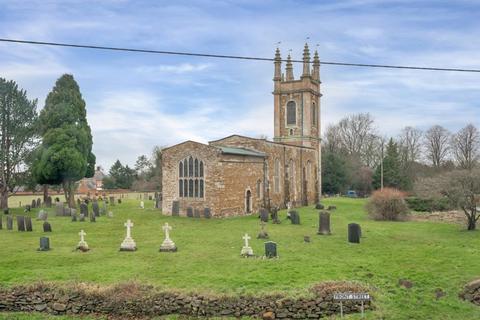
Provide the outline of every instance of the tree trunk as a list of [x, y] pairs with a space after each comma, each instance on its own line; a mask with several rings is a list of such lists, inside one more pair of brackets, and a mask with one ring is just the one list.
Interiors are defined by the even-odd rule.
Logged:
[[470, 230], [475, 230], [476, 228], [476, 222], [475, 215], [471, 215], [473, 216], [468, 216], [468, 223], [467, 230], [472, 231]]
[[0, 209], [3, 211], [8, 209], [8, 189], [6, 188], [2, 188], [0, 191]]
[[43, 187], [43, 203], [46, 203], [47, 201], [47, 199], [49, 195], [48, 188], [49, 186], [46, 184], [44, 184]]
[[75, 192], [74, 188], [75, 186], [75, 182], [68, 180], [66, 181], [64, 181], [62, 185], [63, 187], [66, 201], [70, 209], [71, 208], [76, 208], [76, 205], [74, 197]]

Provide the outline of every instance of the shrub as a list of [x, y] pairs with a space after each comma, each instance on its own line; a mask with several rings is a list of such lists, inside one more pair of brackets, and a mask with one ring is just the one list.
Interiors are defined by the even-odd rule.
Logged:
[[413, 197], [409, 197], [405, 199], [410, 209], [419, 212], [447, 211], [452, 209], [450, 204], [447, 198], [425, 198]]
[[388, 220], [393, 221], [398, 220], [402, 220], [409, 210], [407, 205], [405, 201], [405, 194], [397, 189], [389, 188], [385, 188], [382, 190], [378, 190], [373, 193], [366, 206], [366, 210], [373, 219], [378, 220]]

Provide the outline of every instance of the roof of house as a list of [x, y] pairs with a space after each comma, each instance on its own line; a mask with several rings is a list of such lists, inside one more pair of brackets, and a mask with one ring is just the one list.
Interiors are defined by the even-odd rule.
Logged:
[[219, 148], [220, 148], [223, 154], [229, 154], [247, 156], [262, 157], [266, 157], [265, 153], [249, 149], [243, 148], [234, 147], [220, 146], [215, 146]]

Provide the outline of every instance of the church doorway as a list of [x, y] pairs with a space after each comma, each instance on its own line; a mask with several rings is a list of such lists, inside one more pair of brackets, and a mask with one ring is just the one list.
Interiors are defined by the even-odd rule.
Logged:
[[247, 190], [245, 196], [245, 211], [248, 215], [249, 214], [252, 212], [252, 200], [251, 191], [249, 190]]

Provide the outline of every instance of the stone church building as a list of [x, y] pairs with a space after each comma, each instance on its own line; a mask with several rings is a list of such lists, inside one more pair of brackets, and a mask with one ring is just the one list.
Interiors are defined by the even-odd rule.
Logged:
[[281, 71], [282, 60], [279, 49], [277, 48], [274, 61], [274, 139], [271, 141], [237, 135], [233, 135], [205, 144], [193, 141], [187, 141], [162, 150], [162, 192], [163, 196], [162, 209], [164, 214], [182, 215], [193, 214], [203, 216], [205, 212], [214, 216], [225, 216], [251, 214], [263, 208], [309, 205], [318, 201], [321, 191], [320, 109], [320, 61], [316, 51], [311, 65], [309, 48], [306, 43], [303, 54], [303, 70], [300, 79], [294, 79], [292, 60], [289, 54], [286, 63], [285, 75]]

